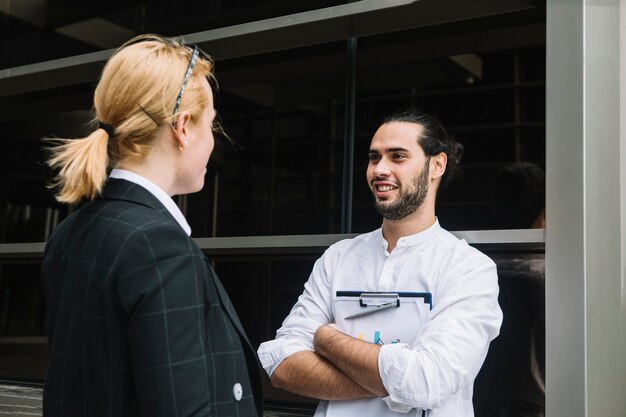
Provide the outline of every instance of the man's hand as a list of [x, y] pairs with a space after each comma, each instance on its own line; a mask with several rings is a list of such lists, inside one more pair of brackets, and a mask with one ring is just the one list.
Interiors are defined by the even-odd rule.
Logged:
[[388, 395], [387, 391], [382, 383], [379, 373], [378, 362], [378, 355], [380, 350], [380, 346], [359, 340], [343, 333], [339, 330], [335, 324], [330, 324], [319, 327], [314, 338], [314, 344], [315, 352], [327, 360], [344, 373], [370, 392], [379, 397], [384, 397]]

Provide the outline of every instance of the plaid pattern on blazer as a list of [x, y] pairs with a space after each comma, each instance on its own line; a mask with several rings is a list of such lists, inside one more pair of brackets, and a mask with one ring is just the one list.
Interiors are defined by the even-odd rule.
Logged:
[[257, 358], [224, 289], [199, 248], [185, 233], [159, 201], [150, 192], [135, 184], [121, 179], [109, 179], [101, 197], [85, 205], [60, 224], [46, 246], [43, 267], [47, 304], [47, 325], [50, 358], [44, 386], [44, 416], [168, 416], [262, 416], [261, 382]]

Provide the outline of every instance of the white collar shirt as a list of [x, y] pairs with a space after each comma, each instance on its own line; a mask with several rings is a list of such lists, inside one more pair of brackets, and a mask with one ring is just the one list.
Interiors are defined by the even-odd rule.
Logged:
[[191, 229], [180, 209], [169, 195], [157, 185], [144, 177], [130, 171], [121, 169], [113, 169], [109, 176], [110, 178], [123, 179], [134, 183], [144, 188], [160, 201], [189, 237], [191, 234]]
[[[337, 291], [356, 290], [366, 292], [427, 292], [432, 294], [432, 309], [425, 319], [414, 344], [387, 344], [381, 347], [378, 361], [380, 377], [390, 396], [383, 399], [349, 401], [361, 417], [380, 417], [381, 401], [385, 403], [385, 415], [404, 415], [421, 416], [424, 409], [429, 417], [473, 417], [472, 396], [473, 382], [486, 356], [489, 344], [498, 334], [503, 317], [498, 302], [498, 284], [495, 264], [485, 255], [445, 230], [436, 221], [431, 227], [419, 233], [401, 238], [391, 253], [387, 252], [387, 243], [381, 229], [333, 244], [316, 263], [302, 294], [277, 333], [276, 338], [261, 345], [258, 352], [263, 366], [270, 376], [285, 358], [299, 351], [312, 350], [315, 331], [322, 325], [335, 321], [335, 297]], [[346, 414], [332, 413], [332, 402], [321, 401], [314, 417], [333, 417]], [[379, 401], [375, 408], [367, 401]]]

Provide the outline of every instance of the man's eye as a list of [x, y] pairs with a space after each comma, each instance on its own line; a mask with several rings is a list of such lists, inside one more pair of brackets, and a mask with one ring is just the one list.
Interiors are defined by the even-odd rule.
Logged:
[[370, 154], [369, 157], [369, 161], [371, 162], [375, 162], [379, 160], [380, 158], [380, 156], [375, 154]]
[[404, 159], [406, 156], [403, 154], [395, 154], [391, 157], [395, 160]]

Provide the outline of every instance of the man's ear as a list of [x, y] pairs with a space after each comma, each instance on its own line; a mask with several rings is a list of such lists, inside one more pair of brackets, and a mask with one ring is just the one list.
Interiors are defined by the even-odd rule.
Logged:
[[189, 136], [189, 129], [191, 121], [191, 115], [189, 111], [182, 111], [178, 116], [175, 123], [174, 127], [174, 137], [180, 150], [183, 151], [188, 144]]
[[444, 175], [447, 164], [447, 156], [443, 151], [438, 154], [430, 157], [430, 170], [431, 180], [435, 180], [440, 179]]

